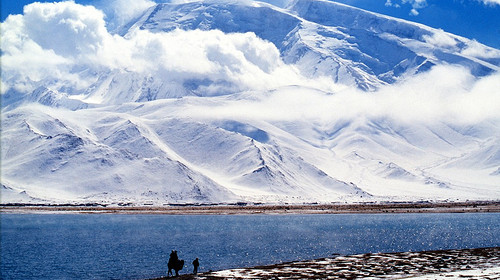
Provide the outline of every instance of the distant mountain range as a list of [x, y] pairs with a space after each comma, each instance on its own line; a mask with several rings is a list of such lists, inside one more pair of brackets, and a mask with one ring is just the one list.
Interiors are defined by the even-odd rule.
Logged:
[[[130, 202], [139, 204], [260, 202], [281, 203], [443, 200], [500, 200], [500, 122], [498, 118], [478, 118], [474, 122], [442, 118], [438, 109], [429, 108], [428, 114], [406, 110], [393, 116], [383, 108], [394, 103], [383, 98], [389, 94], [420, 109], [417, 85], [425, 84], [421, 97], [425, 103], [427, 89], [435, 89], [445, 96], [456, 87], [475, 92], [500, 70], [500, 52], [471, 40], [422, 25], [366, 11], [330, 1], [296, 0], [284, 9], [260, 2], [212, 0], [177, 4], [158, 4], [145, 11], [142, 16], [116, 31], [112, 38], [134, 41], [144, 57], [151, 55], [152, 67], [142, 71], [137, 65], [89, 68], [73, 66], [69, 71], [90, 83], [82, 88], [73, 88], [61, 78], [49, 78], [31, 82], [23, 89], [12, 87], [2, 95], [2, 145], [1, 151], [2, 203], [75, 203], [84, 202], [115, 203]], [[479, 85], [463, 86], [451, 76], [443, 74], [443, 84], [429, 85], [425, 81], [439, 80], [438, 74], [449, 68], [465, 80], [484, 81]], [[160, 39], [178, 43], [182, 48], [169, 54], [163, 51]], [[2, 82], [13, 83], [23, 79], [16, 75], [6, 75]], [[423, 83], [412, 82], [415, 77], [422, 77]]]

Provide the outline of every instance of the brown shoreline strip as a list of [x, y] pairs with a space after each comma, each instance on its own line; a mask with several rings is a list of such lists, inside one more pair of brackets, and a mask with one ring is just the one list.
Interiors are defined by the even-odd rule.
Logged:
[[138, 206], [80, 205], [30, 205], [6, 204], [0, 205], [0, 212], [5, 213], [56, 212], [89, 213], [96, 214], [100, 213], [105, 214], [113, 213], [120, 214], [159, 214], [182, 215], [206, 215], [229, 214], [240, 214], [244, 215], [251, 214], [337, 214], [360, 213], [463, 213], [486, 212], [500, 212], [500, 201], [482, 201], [478, 202], [405, 202], [344, 204], [339, 203], [325, 204], [294, 204], [286, 205], [248, 204], [245, 203], [225, 205], [191, 205], [193, 204], [179, 205], [151, 206], [146, 205]]
[[[500, 268], [500, 247], [487, 248], [410, 252], [366, 254], [343, 256], [306, 261], [301, 261], [249, 268], [234, 269], [203, 273], [196, 276], [190, 275], [182, 275], [174, 279], [204, 279], [208, 280], [231, 279], [361, 279], [365, 278], [374, 279], [400, 279], [415, 276], [446, 273], [460, 271], [469, 271], [475, 269]], [[500, 275], [498, 278], [486, 278], [489, 279], [500, 279]], [[167, 279], [163, 277], [155, 280]]]

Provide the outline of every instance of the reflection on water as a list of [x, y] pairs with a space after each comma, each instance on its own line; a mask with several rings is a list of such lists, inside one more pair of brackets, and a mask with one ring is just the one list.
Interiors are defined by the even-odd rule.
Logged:
[[392, 215], [370, 214], [335, 215], [243, 215], [185, 216], [156, 215], [12, 214], [1, 214], [1, 279], [139, 279], [165, 275], [169, 254], [174, 249], [179, 252], [179, 258], [187, 261], [182, 273], [192, 272], [192, 262], [197, 256], [200, 261], [199, 271], [203, 271], [277, 263], [287, 261], [325, 257], [335, 254], [350, 254], [372, 252], [414, 251], [434, 249], [485, 247], [500, 246], [500, 213], [479, 213], [475, 214], [398, 214]]

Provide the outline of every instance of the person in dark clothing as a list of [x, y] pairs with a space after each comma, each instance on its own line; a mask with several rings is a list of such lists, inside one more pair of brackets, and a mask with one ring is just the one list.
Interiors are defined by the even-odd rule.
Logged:
[[171, 275], [173, 276], [172, 269], [175, 271], [175, 275], [178, 276], [178, 271], [183, 269], [184, 264], [184, 260], [179, 260], [178, 256], [177, 251], [173, 250], [170, 255], [170, 257], [168, 263], [168, 267], [167, 278], [170, 274]]
[[192, 263], [194, 268], [193, 270], [193, 274], [197, 274], [199, 265], [199, 261], [197, 257]]
[[172, 251], [170, 254], [170, 260], [173, 261], [177, 261], [178, 259], [177, 251], [173, 250]]

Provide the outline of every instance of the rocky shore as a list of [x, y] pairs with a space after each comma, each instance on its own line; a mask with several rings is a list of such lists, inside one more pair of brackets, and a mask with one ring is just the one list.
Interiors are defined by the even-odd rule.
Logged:
[[182, 275], [178, 277], [168, 278], [164, 277], [155, 279], [204, 279], [208, 280], [227, 279], [472, 279], [500, 279], [500, 247], [488, 248], [412, 252], [364, 254], [345, 256], [340, 255], [316, 260], [291, 262], [287, 263], [249, 268], [234, 269], [203, 273], [196, 276], [192, 275]]

